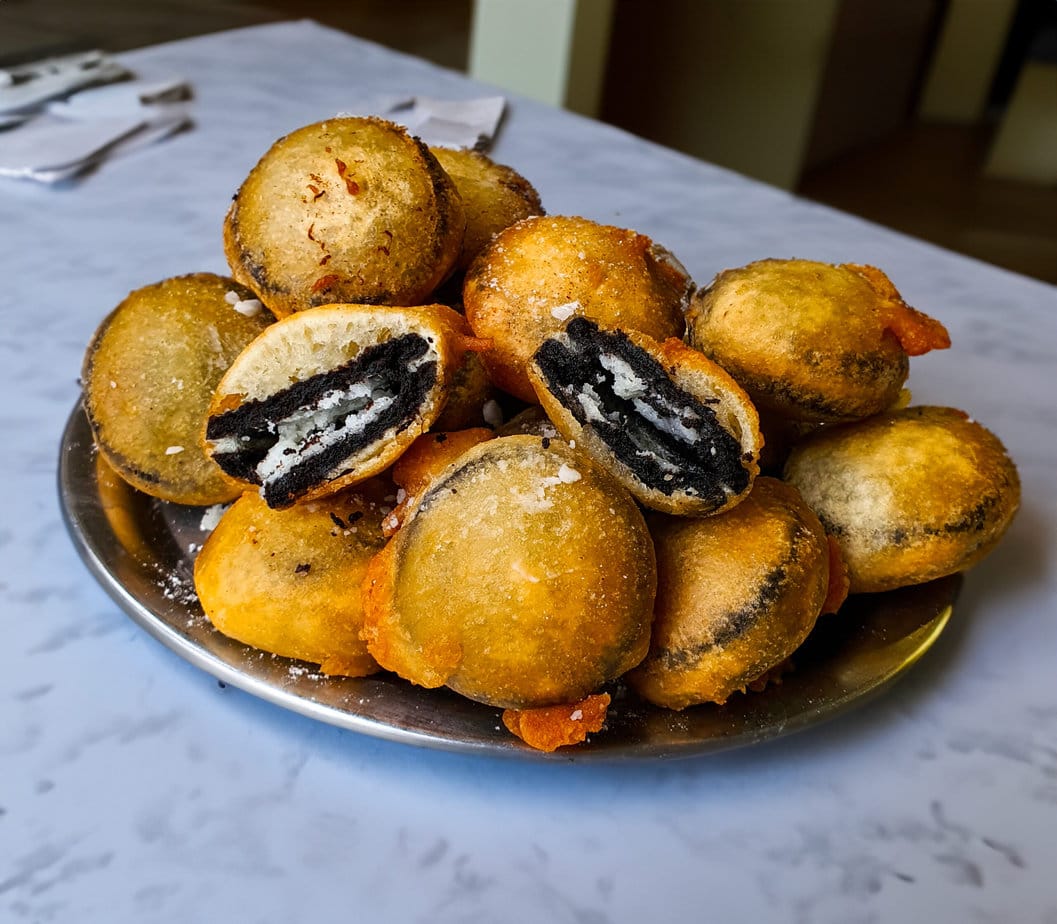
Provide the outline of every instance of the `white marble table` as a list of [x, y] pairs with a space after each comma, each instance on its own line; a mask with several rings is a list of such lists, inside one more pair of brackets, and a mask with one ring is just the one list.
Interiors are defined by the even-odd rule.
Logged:
[[82, 566], [61, 524], [54, 486], [59, 435], [76, 397], [81, 352], [100, 318], [132, 288], [192, 269], [223, 271], [219, 223], [231, 194], [260, 153], [285, 131], [383, 94], [479, 95], [483, 90], [462, 77], [304, 22], [220, 34], [131, 53], [126, 61], [146, 75], [188, 75], [198, 92], [195, 130], [113, 163], [71, 189], [48, 189], [9, 181], [0, 188], [0, 409], [4, 498], [0, 538], [0, 921], [290, 921], [305, 916], [354, 920], [454, 922], [793, 921], [1057, 922], [1057, 401], [1057, 290], [864, 223], [565, 113], [515, 100], [493, 154], [533, 179], [551, 213], [576, 213], [642, 230], [674, 250], [700, 282], [720, 269], [769, 255], [880, 264], [912, 303], [947, 323], [955, 349], [915, 360], [910, 383], [919, 402], [962, 406], [1001, 435], [1021, 469], [1026, 502], [1001, 548], [969, 576], [950, 627], [930, 654], [886, 696], [824, 726], [751, 749], [677, 762], [612, 765], [525, 762], [453, 755], [357, 736], [281, 710], [215, 681], [159, 645], [120, 612]]

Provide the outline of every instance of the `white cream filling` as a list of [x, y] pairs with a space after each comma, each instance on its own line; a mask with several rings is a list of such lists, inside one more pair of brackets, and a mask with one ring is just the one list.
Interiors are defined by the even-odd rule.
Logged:
[[614, 355], [602, 353], [599, 357], [599, 364], [613, 376], [613, 391], [619, 397], [625, 399], [632, 399], [647, 394], [649, 390], [648, 384], [640, 378], [626, 361]]
[[[685, 425], [680, 417], [696, 423], [697, 416], [686, 407], [676, 414], [663, 414], [640, 399], [650, 391], [648, 382], [642, 379], [626, 361], [612, 354], [603, 354], [599, 356], [599, 364], [613, 376], [613, 392], [619, 398], [631, 401], [634, 410], [656, 429], [692, 446], [699, 442], [700, 436], [694, 429]], [[607, 417], [602, 410], [602, 401], [593, 387], [585, 384], [576, 396], [589, 421], [606, 421], [618, 426], [623, 423], [618, 413], [610, 413]]]
[[641, 400], [635, 399], [632, 403], [636, 411], [653, 426], [658, 430], [690, 445], [696, 444], [699, 439], [699, 434], [686, 426], [676, 417], [661, 414]]
[[[359, 383], [346, 390], [336, 390], [326, 393], [315, 408], [301, 410], [279, 422], [276, 429], [278, 439], [255, 469], [263, 485], [278, 479], [291, 470], [348, 437], [361, 432], [395, 401], [392, 395], [378, 394], [372, 399], [372, 389], [368, 383]], [[334, 417], [345, 414], [345, 421], [339, 426], [333, 426]]]
[[[594, 421], [607, 422], [607, 418], [602, 412], [602, 401], [600, 397], [591, 385], [584, 383], [577, 395], [577, 400], [583, 409], [588, 422]], [[618, 419], [614, 419], [612, 423], [619, 423]], [[619, 416], [614, 414], [614, 418]]]

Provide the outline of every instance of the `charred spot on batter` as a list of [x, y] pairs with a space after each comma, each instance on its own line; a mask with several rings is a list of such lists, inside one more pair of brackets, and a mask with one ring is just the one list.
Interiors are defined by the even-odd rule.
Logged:
[[701, 399], [675, 384], [659, 361], [619, 331], [604, 331], [587, 319], [575, 318], [566, 325], [564, 336], [545, 339], [534, 359], [548, 389], [584, 428], [591, 427], [621, 462], [648, 488], [670, 496], [678, 492], [702, 498], [718, 506], [746, 489], [751, 477], [744, 465], [741, 442], [721, 425], [709, 399]]
[[262, 399], [245, 401], [241, 406], [208, 418], [206, 437], [213, 445], [213, 459], [231, 477], [262, 486], [262, 495], [270, 507], [287, 507], [313, 486], [346, 474], [348, 460], [392, 430], [404, 429], [415, 417], [437, 379], [437, 361], [427, 358], [428, 344], [419, 334], [408, 334], [366, 348], [345, 364], [305, 379]]

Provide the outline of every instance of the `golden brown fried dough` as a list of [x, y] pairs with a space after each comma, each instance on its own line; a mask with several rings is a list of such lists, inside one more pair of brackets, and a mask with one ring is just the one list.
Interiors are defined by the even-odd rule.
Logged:
[[451, 272], [461, 246], [466, 219], [455, 186], [425, 145], [396, 125], [376, 118], [336, 118], [301, 128], [276, 141], [245, 179], [224, 221], [225, 252], [234, 277], [258, 293], [259, 297], [280, 317], [313, 306], [335, 303], [420, 305]]
[[545, 339], [529, 364], [529, 377], [545, 411], [565, 438], [607, 468], [642, 504], [664, 512], [698, 516], [717, 513], [738, 503], [749, 491], [757, 472], [762, 441], [757, 412], [746, 394], [726, 371], [675, 338], [661, 344], [640, 333], [602, 330], [592, 321], [576, 317]]
[[205, 431], [207, 451], [231, 478], [259, 487], [269, 505], [279, 507], [332, 493], [382, 471], [434, 422], [444, 406], [448, 384], [469, 340], [463, 318], [443, 305], [408, 308], [332, 305], [287, 317], [266, 330], [239, 355], [216, 388]]
[[225, 513], [205, 543], [195, 563], [195, 588], [205, 613], [217, 630], [243, 643], [282, 656], [320, 664], [322, 673], [362, 677], [379, 669], [360, 637], [362, 610], [358, 589], [370, 559], [385, 543], [380, 531], [381, 509], [357, 493], [346, 491], [321, 500], [296, 505], [284, 510], [273, 510], [254, 492], [244, 494]]
[[560, 747], [577, 744], [584, 741], [588, 734], [600, 731], [604, 724], [611, 698], [609, 694], [593, 694], [578, 702], [524, 710], [506, 709], [502, 715], [503, 724], [510, 732], [533, 748], [546, 752], [552, 752]]
[[553, 439], [563, 439], [561, 435], [541, 406], [533, 405], [521, 411], [500, 426], [496, 432], [497, 436], [524, 435], [531, 435]]
[[451, 432], [432, 432], [419, 436], [396, 462], [392, 470], [393, 481], [398, 486], [397, 505], [382, 522], [383, 533], [388, 536], [395, 532], [402, 524], [409, 510], [414, 506], [418, 499], [447, 466], [451, 464], [472, 447], [495, 436], [489, 428], [470, 428]]
[[493, 400], [496, 394], [480, 356], [474, 352], [466, 352], [462, 362], [454, 371], [448, 389], [448, 397], [444, 408], [433, 428], [439, 431], [453, 431], [482, 426], [485, 422], [486, 405]]
[[804, 421], [838, 421], [860, 418], [884, 411], [896, 402], [909, 370], [908, 357], [951, 345], [946, 331], [940, 323], [908, 306], [885, 275], [877, 268], [852, 265], [835, 266], [806, 260], [764, 260], [720, 273], [711, 284], [694, 296], [687, 316], [689, 342], [725, 368], [746, 390], [761, 409]]
[[421, 686], [446, 686], [472, 699], [504, 708], [524, 709], [579, 701], [639, 662], [647, 649], [655, 584], [652, 545], [640, 512], [625, 490], [599, 466], [562, 443], [529, 436], [491, 439], [470, 449], [434, 480], [388, 545], [372, 562], [364, 583], [365, 635], [370, 651], [382, 666]]
[[851, 424], [825, 429], [799, 443], [786, 463], [785, 478], [797, 487], [839, 544], [849, 571], [851, 593], [882, 591], [933, 580], [971, 567], [991, 551], [1009, 526], [1019, 506], [1020, 488], [1017, 470], [997, 437], [959, 410], [939, 407], [913, 407]]
[[537, 401], [526, 371], [527, 363], [544, 338], [572, 316], [591, 318], [604, 327], [639, 331], [659, 340], [683, 336], [685, 325], [683, 317], [691, 284], [687, 273], [668, 252], [634, 231], [601, 225], [583, 218], [554, 216], [526, 219], [499, 233], [476, 259], [467, 274], [463, 293], [466, 316], [477, 336], [492, 340], [493, 348], [481, 354], [495, 384], [525, 401]]
[[544, 214], [539, 195], [531, 183], [510, 167], [495, 162], [486, 155], [472, 150], [435, 147], [430, 149], [445, 171], [452, 179], [462, 200], [466, 217], [466, 228], [456, 269], [464, 272], [484, 246], [499, 232], [522, 219]]
[[177, 503], [207, 505], [230, 500], [241, 492], [206, 455], [201, 446], [201, 434], [214, 389], [231, 362], [248, 343], [274, 321], [251, 292], [227, 278], [208, 274], [196, 274], [168, 279], [132, 292], [103, 322], [88, 347], [83, 368], [84, 406], [98, 449], [121, 477], [144, 493]]
[[655, 515], [649, 519], [659, 565], [656, 616], [648, 657], [627, 679], [646, 700], [667, 708], [680, 709], [703, 702], [721, 703], [786, 660], [809, 634], [822, 610], [829, 586], [829, 549], [822, 525], [795, 489], [773, 478], [759, 477], [747, 499], [723, 515], [700, 519]]

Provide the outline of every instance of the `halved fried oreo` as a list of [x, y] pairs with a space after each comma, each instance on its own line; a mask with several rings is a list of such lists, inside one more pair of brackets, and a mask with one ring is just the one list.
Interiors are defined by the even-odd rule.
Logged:
[[564, 437], [607, 467], [638, 500], [651, 508], [671, 513], [705, 515], [728, 509], [747, 494], [757, 473], [761, 440], [758, 415], [747, 395], [725, 371], [675, 338], [659, 343], [640, 333], [603, 329], [586, 318], [575, 318], [543, 341], [529, 365], [529, 377], [545, 410]]
[[587, 317], [609, 328], [640, 331], [655, 338], [682, 337], [685, 331], [684, 314], [693, 285], [688, 273], [669, 251], [634, 230], [602, 225], [578, 216], [529, 217], [501, 231], [486, 245], [468, 270], [463, 290], [463, 302], [467, 320], [476, 335], [493, 343], [482, 356], [495, 385], [529, 403], [536, 399], [525, 368], [540, 343], [571, 317]]
[[447, 383], [465, 348], [465, 325], [461, 317], [446, 307], [392, 308], [334, 304], [291, 316], [269, 328], [239, 355], [216, 389], [205, 432], [207, 451], [228, 475], [249, 485], [258, 485], [268, 506], [282, 508], [302, 499], [318, 497], [359, 482], [389, 466], [416, 437], [429, 428], [444, 407]]

